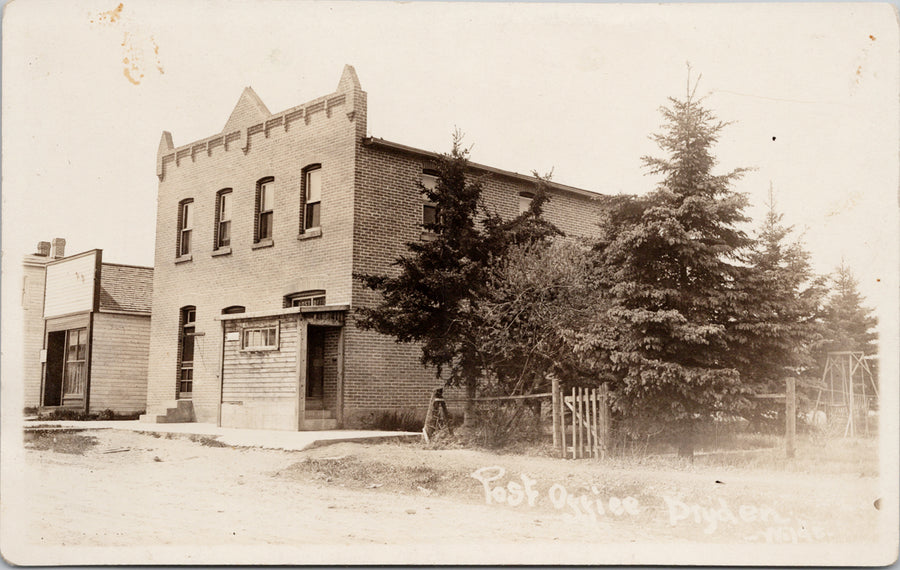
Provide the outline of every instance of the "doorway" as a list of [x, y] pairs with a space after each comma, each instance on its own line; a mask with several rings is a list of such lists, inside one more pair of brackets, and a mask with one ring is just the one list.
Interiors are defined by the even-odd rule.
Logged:
[[42, 406], [56, 406], [65, 405], [68, 400], [71, 405], [72, 400], [83, 401], [85, 394], [87, 374], [87, 328], [78, 328], [61, 331], [49, 332], [47, 336], [47, 348], [46, 369], [42, 402]]
[[[311, 327], [308, 329], [307, 374], [306, 399], [321, 402], [324, 395], [324, 364], [325, 338], [324, 329]], [[307, 408], [312, 409], [307, 402]]]

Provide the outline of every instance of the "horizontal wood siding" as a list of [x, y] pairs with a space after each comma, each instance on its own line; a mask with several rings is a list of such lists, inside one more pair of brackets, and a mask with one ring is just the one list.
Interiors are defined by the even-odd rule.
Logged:
[[150, 318], [146, 316], [95, 313], [94, 318], [91, 357], [90, 395], [89, 402], [91, 412], [97, 412], [108, 409], [118, 412], [135, 412], [145, 410], [149, 353]]
[[278, 350], [262, 351], [241, 351], [241, 331], [246, 327], [261, 327], [275, 324], [279, 319], [266, 318], [235, 321], [226, 321], [226, 333], [232, 333], [236, 338], [230, 340], [226, 339], [224, 345], [224, 355], [222, 401], [235, 403], [256, 400], [286, 399], [292, 402], [296, 397], [296, 346], [298, 335], [296, 315], [280, 319], [279, 346]]
[[96, 252], [91, 254], [77, 257], [72, 259], [49, 264], [46, 269], [46, 288], [44, 306], [44, 317], [48, 318], [83, 311], [93, 310], [94, 296], [94, 284], [96, 265]]
[[43, 303], [45, 269], [43, 265], [33, 265], [25, 264], [24, 269], [22, 296], [23, 322], [24, 391], [24, 407], [36, 407], [40, 405], [40, 393], [42, 366], [40, 359], [40, 354], [43, 347], [44, 331], [44, 322], [42, 313]]

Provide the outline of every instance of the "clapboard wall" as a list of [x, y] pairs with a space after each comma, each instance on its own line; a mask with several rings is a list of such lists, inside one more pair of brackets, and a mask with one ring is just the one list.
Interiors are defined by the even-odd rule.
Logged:
[[97, 312], [93, 316], [89, 407], [91, 414], [107, 409], [120, 413], [130, 413], [144, 411], [146, 406], [146, 384], [149, 352], [150, 316], [145, 316]]
[[[225, 321], [224, 361], [222, 385], [222, 427], [297, 430], [298, 370], [297, 366], [298, 316], [281, 319], [276, 318], [241, 321]], [[277, 350], [251, 351], [241, 349], [240, 332], [244, 326], [261, 327], [277, 324], [279, 328], [279, 341]]]

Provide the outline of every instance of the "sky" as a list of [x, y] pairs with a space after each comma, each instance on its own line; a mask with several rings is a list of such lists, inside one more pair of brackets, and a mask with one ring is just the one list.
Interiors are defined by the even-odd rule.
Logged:
[[829, 272], [844, 259], [860, 279], [860, 288], [883, 320], [896, 321], [898, 284], [898, 162], [900, 71], [897, 18], [889, 4], [733, 4], [729, 5], [441, 3], [437, 2], [147, 1], [16, 0], [7, 6], [3, 22], [3, 84], [2, 243], [5, 281], [16, 272], [9, 268], [40, 241], [64, 236], [69, 254], [100, 247], [107, 262], [153, 265], [157, 183], [154, 164], [161, 131], [171, 131], [176, 147], [220, 132], [244, 87], [250, 85], [274, 113], [334, 91], [345, 63], [353, 65], [368, 96], [368, 130], [371, 135], [429, 150], [448, 151], [453, 129], [463, 130], [473, 161], [523, 173], [552, 171], [555, 181], [606, 194], [649, 192], [657, 181], [643, 170], [640, 156], [660, 154], [649, 136], [660, 129], [659, 107], [671, 96], [684, 97], [689, 66], [708, 107], [730, 124], [715, 149], [721, 173], [736, 167], [754, 167], [734, 188], [749, 195], [753, 220], [761, 220], [770, 184], [786, 222], [795, 226], [811, 252], [816, 271]]

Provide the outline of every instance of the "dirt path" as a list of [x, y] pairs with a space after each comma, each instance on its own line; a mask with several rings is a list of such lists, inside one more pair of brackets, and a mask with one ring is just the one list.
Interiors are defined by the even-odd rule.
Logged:
[[[696, 541], [714, 544], [801, 543], [853, 543], [876, 532], [878, 513], [872, 506], [872, 477], [815, 477], [808, 474], [766, 479], [735, 471], [723, 483], [714, 472], [665, 472], [607, 469], [599, 465], [514, 456], [498, 456], [466, 450], [426, 451], [408, 446], [341, 444], [301, 453], [209, 446], [200, 442], [113, 430], [82, 432], [96, 438], [96, 444], [76, 454], [26, 448], [23, 469], [27, 510], [14, 520], [21, 531], [14, 552], [42, 563], [105, 560], [96, 550], [130, 562], [218, 562], [213, 553], [233, 552], [221, 561], [272, 562], [272, 552], [295, 553], [273, 561], [295, 563], [329, 560], [371, 562], [428, 561], [433, 552], [442, 551], [443, 562], [515, 560], [551, 562], [586, 558], [612, 560], [608, 546], [647, 543], [689, 544]], [[17, 563], [7, 540], [3, 553]]]

